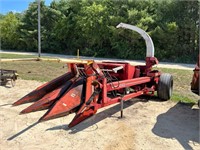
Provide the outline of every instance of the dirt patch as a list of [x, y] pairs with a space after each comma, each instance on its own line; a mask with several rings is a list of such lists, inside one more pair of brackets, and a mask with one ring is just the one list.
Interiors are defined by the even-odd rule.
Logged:
[[70, 122], [74, 115], [73, 114], [66, 117], [61, 118], [37, 124], [37, 120], [47, 111], [41, 111], [23, 115], [19, 115], [20, 111], [31, 104], [26, 104], [12, 108], [10, 104], [11, 104], [26, 94], [34, 89], [43, 83], [35, 81], [17, 80], [16, 86], [11, 89], [9, 85], [6, 87], [0, 85], [0, 115], [1, 127], [0, 150], [11, 150], [15, 149], [24, 150], [28, 149], [31, 150], [51, 150], [70, 149], [74, 150], [81, 149], [83, 150], [88, 149], [117, 150], [155, 150], [160, 149], [164, 150], [185, 149], [192, 149], [196, 150], [199, 149], [199, 110], [182, 104], [176, 103], [170, 101], [166, 102], [160, 102], [152, 100], [147, 101], [140, 99], [136, 99], [125, 102], [124, 107], [124, 118], [119, 120], [120, 112], [119, 113], [120, 107], [118, 104], [102, 109], [94, 116], [71, 129], [68, 129], [67, 125]]

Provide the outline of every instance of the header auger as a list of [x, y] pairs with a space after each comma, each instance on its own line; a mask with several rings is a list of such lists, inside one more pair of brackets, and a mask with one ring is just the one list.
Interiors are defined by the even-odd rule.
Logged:
[[27, 108], [21, 111], [21, 114], [47, 109], [49, 110], [38, 120], [40, 121], [44, 121], [60, 117], [65, 116], [71, 113], [77, 113], [69, 125], [71, 128], [96, 113], [98, 109], [120, 102], [126, 101], [135, 97], [143, 95], [153, 95], [157, 91], [159, 99], [167, 100], [171, 97], [173, 85], [173, 77], [169, 74], [162, 74], [157, 70], [152, 70], [152, 66], [158, 63], [157, 59], [154, 56], [154, 48], [153, 43], [150, 37], [146, 32], [139, 28], [128, 24], [120, 23], [116, 28], [127, 28], [136, 31], [142, 35], [145, 40], [147, 48], [146, 65], [139, 65], [133, 66], [125, 62], [96, 62], [92, 60], [71, 60], [67, 63], [69, 71], [63, 75], [39, 87], [19, 100], [12, 104], [15, 106], [30, 102], [35, 102]]

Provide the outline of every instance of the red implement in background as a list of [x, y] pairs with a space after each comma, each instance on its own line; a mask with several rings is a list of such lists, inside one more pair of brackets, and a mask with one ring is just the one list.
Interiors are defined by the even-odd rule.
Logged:
[[21, 114], [28, 113], [40, 110], [49, 109], [38, 121], [44, 121], [60, 117], [65, 116], [71, 113], [75, 113], [75, 116], [69, 125], [71, 128], [96, 113], [98, 109], [120, 102], [126, 101], [135, 97], [143, 95], [153, 95], [157, 92], [158, 97], [163, 100], [167, 100], [171, 98], [173, 87], [173, 77], [169, 74], [164, 74], [156, 70], [152, 70], [152, 65], [158, 64], [158, 60], [154, 56], [154, 46], [150, 36], [146, 32], [139, 28], [128, 24], [120, 23], [116, 28], [124, 28], [133, 30], [139, 33], [145, 40], [147, 49], [146, 58], [146, 65], [136, 65], [134, 66], [126, 62], [96, 62], [92, 60], [69, 60], [68, 65], [69, 72], [39, 87], [35, 90], [13, 104], [14, 106], [29, 102], [34, 102], [32, 105], [22, 111]]
[[[199, 79], [200, 73], [200, 53], [198, 56], [198, 59], [194, 70], [193, 71], [194, 73], [192, 78], [191, 87], [191, 91], [196, 94], [199, 95], [200, 95], [200, 87], [199, 89], [200, 85]], [[198, 105], [200, 108], [200, 100], [198, 100]]]
[[191, 84], [191, 91], [196, 94], [199, 95], [200, 95], [200, 91], [199, 86], [200, 82], [199, 84], [200, 69], [200, 54], [198, 57], [197, 63], [194, 70], [192, 71], [194, 72]]

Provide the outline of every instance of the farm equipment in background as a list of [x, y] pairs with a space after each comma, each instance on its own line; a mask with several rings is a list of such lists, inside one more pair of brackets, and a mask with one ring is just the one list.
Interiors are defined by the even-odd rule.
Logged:
[[[200, 72], [200, 55], [199, 53], [197, 63], [194, 70], [192, 71], [194, 72], [191, 84], [191, 91], [194, 93], [198, 95], [200, 95], [200, 89], [199, 88], [200, 84], [199, 80]], [[198, 106], [200, 107], [200, 99], [198, 102]]]
[[13, 106], [15, 106], [30, 102], [34, 102], [32, 105], [21, 111], [21, 114], [47, 109], [49, 110], [38, 120], [43, 121], [65, 116], [72, 113], [76, 113], [76, 115], [68, 126], [72, 127], [83, 121], [96, 113], [98, 109], [120, 102], [126, 101], [133, 98], [143, 95], [149, 95], [153, 96], [157, 90], [158, 97], [163, 100], [167, 100], [171, 98], [173, 87], [173, 77], [169, 74], [164, 74], [156, 70], [152, 70], [152, 65], [158, 64], [158, 60], [154, 56], [154, 45], [149, 35], [144, 31], [138, 27], [123, 23], [120, 23], [116, 28], [126, 28], [138, 32], [145, 40], [147, 49], [146, 56], [146, 64], [133, 66], [125, 62], [96, 62], [92, 60], [69, 60], [67, 64], [68, 66], [69, 72], [39, 87], [14, 103]]
[[15, 86], [15, 82], [17, 79], [18, 75], [16, 70], [12, 70], [0, 69], [0, 85], [5, 85], [10, 81], [13, 88]]

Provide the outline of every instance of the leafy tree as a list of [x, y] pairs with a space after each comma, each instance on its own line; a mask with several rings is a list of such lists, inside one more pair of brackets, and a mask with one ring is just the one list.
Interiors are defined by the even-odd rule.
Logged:
[[[128, 0], [119, 1], [113, 0], [92, 0], [81, 0], [77, 1], [71, 0], [53, 0], [49, 6], [45, 6], [44, 0], [41, 0], [41, 26], [42, 48], [42, 52], [49, 52], [67, 54], [76, 54], [76, 50], [80, 49], [81, 55], [103, 57], [111, 57], [127, 59], [144, 59], [146, 51], [145, 42], [139, 34], [130, 30], [116, 29], [116, 25], [122, 22], [137, 26], [148, 32], [153, 39], [156, 51], [155, 54], [161, 61], [170, 61], [189, 62], [194, 61], [199, 50], [199, 0], [188, 1], [168, 0], [163, 1], [153, 0], [146, 0], [142, 1]], [[33, 51], [37, 50], [38, 26], [37, 21], [38, 15], [37, 11], [38, 7], [37, 0], [33, 1], [35, 2], [30, 3], [29, 8], [24, 13], [9, 13], [5, 15], [0, 15], [1, 34], [2, 42], [2, 47], [8, 49], [16, 49], [29, 51]]]
[[[36, 51], [37, 49], [37, 44], [38, 34], [37, 27], [38, 29], [37, 21], [38, 17], [37, 10], [38, 5], [36, 0], [35, 2], [29, 4], [28, 10], [26, 10], [19, 27], [18, 29], [18, 33], [20, 36], [20, 42], [19, 49], [25, 50], [28, 51]], [[44, 5], [44, 1], [41, 1], [41, 9]]]
[[4, 18], [0, 20], [0, 27], [1, 35], [0, 33], [1, 43], [1, 48], [4, 49], [16, 49], [17, 46], [19, 42], [19, 37], [17, 33], [16, 34], [16, 30], [18, 27], [20, 22], [18, 18], [16, 17], [14, 13], [11, 12], [9, 13], [3, 17]]
[[[162, 42], [158, 44], [158, 48], [162, 51], [163, 51], [161, 55], [162, 58], [168, 58], [168, 60], [172, 60], [173, 62], [176, 58], [178, 61], [182, 61], [186, 62], [193, 59], [197, 54], [199, 50], [198, 49], [198, 43], [196, 42], [198, 38], [199, 34], [198, 30], [199, 12], [199, 1], [173, 1], [169, 0], [167, 1], [163, 1], [158, 3], [157, 15], [156, 20], [158, 26], [162, 31], [158, 33], [162, 33], [166, 35], [159, 38], [163, 41], [164, 42]], [[172, 32], [168, 32], [173, 28], [171, 28], [173, 25], [175, 30]], [[161, 46], [165, 44], [165, 47]]]
[[62, 52], [60, 46], [61, 48], [61, 45], [57, 37], [55, 32], [57, 24], [58, 24], [58, 20], [60, 20], [65, 16], [58, 10], [54, 9], [53, 3], [49, 6], [51, 7], [43, 7], [42, 18], [41, 17], [42, 35], [42, 47], [43, 51], [57, 53], [55, 52], [60, 53]]
[[2, 14], [0, 14], [0, 20], [4, 19], [5, 16]]
[[54, 1], [51, 3], [51, 7], [57, 11], [60, 11], [62, 15], [56, 20], [57, 22], [54, 27], [54, 33], [57, 41], [58, 41], [60, 49], [61, 49], [62, 53], [67, 54], [75, 54], [77, 49], [79, 48], [80, 50], [82, 47], [82, 41], [84, 41], [85, 40], [81, 38], [81, 34], [77, 25], [77, 18], [76, 20], [79, 11], [81, 10], [81, 2], [72, 0], [64, 1], [66, 0], [62, 0], [58, 1]]

